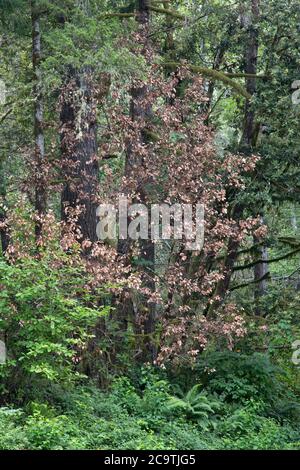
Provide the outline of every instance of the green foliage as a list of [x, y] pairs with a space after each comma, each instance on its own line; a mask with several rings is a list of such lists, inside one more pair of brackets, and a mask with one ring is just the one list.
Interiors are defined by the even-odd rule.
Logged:
[[235, 410], [222, 421], [218, 427], [217, 433], [222, 437], [222, 445], [225, 449], [248, 450], [246, 449], [261, 450], [291, 448], [299, 448], [299, 432], [296, 427], [294, 428], [287, 423], [283, 427], [274, 419], [263, 416], [261, 414], [264, 408], [264, 404], [251, 400], [243, 407]]
[[258, 353], [250, 354], [249, 355], [235, 352], [228, 351], [211, 353], [199, 359], [196, 369], [211, 392], [219, 394], [226, 402], [233, 402], [242, 403], [246, 400], [253, 399], [261, 400], [272, 405], [285, 393], [283, 384], [279, 379], [281, 371], [278, 367], [271, 363], [270, 358], [266, 355]]
[[206, 429], [209, 422], [209, 415], [214, 414], [214, 410], [218, 408], [219, 404], [216, 400], [210, 400], [204, 393], [199, 391], [201, 387], [199, 384], [196, 384], [181, 398], [174, 396], [170, 398], [166, 405], [168, 410], [178, 412], [183, 414], [187, 418], [195, 421], [202, 427]]
[[[0, 441], [0, 448], [21, 449], [104, 449], [189, 450], [228, 449], [298, 449], [300, 440], [299, 425], [293, 425], [287, 421], [281, 423], [274, 418], [264, 416], [264, 404], [251, 399], [247, 404], [236, 407], [221, 402], [222, 413], [220, 414], [210, 400], [210, 407], [215, 409], [216, 415], [209, 414], [208, 420], [212, 425], [208, 431], [202, 424], [202, 419], [198, 422], [194, 415], [190, 418], [185, 412], [178, 415], [162, 403], [163, 396], [166, 404], [172, 396], [167, 390], [172, 388], [170, 383], [161, 384], [157, 383], [149, 384], [149, 389], [142, 391], [134, 387], [126, 377], [121, 377], [113, 383], [111, 392], [102, 392], [92, 386], [86, 387], [78, 386], [69, 391], [53, 386], [48, 396], [48, 402], [30, 402], [22, 411], [5, 408], [0, 408]], [[189, 402], [200, 394], [196, 385], [190, 395]], [[156, 414], [155, 407], [159, 410]]]
[[17, 450], [25, 449], [27, 447], [28, 443], [25, 432], [22, 427], [19, 423], [20, 419], [23, 414], [22, 410], [6, 408], [2, 407], [0, 410], [0, 450], [10, 450], [13, 448]]
[[45, 382], [69, 382], [81, 377], [74, 367], [77, 356], [81, 355], [87, 343], [93, 335], [92, 330], [99, 318], [108, 313], [108, 308], [97, 306], [97, 295], [91, 299], [90, 295], [84, 286], [87, 280], [87, 276], [82, 276], [81, 269], [71, 263], [65, 255], [60, 259], [55, 259], [60, 265], [59, 270], [54, 267], [50, 259], [36, 260], [26, 259], [14, 265], [8, 265], [5, 261], [0, 262], [0, 307], [1, 311], [0, 328], [5, 334], [8, 357], [7, 363], [0, 366], [0, 373], [2, 380], [2, 393], [13, 386], [15, 380], [32, 387], [36, 381]]

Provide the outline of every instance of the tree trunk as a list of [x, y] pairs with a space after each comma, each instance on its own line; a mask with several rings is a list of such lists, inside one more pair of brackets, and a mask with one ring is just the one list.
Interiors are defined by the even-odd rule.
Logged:
[[72, 226], [77, 230], [76, 237], [79, 242], [88, 241], [93, 242], [97, 241], [96, 227], [97, 223], [96, 216], [96, 211], [98, 204], [97, 195], [99, 180], [99, 171], [97, 153], [96, 105], [97, 101], [95, 88], [90, 70], [77, 71], [70, 67], [68, 80], [61, 93], [61, 112], [60, 116], [61, 126], [61, 149], [63, 174], [65, 181], [61, 197], [61, 207], [62, 219], [66, 225], [66, 231], [71, 230]]
[[[243, 20], [247, 28], [249, 37], [245, 53], [245, 73], [256, 75], [257, 71], [258, 47], [259, 47], [258, 38], [257, 22], [259, 18], [260, 11], [259, 10], [259, 0], [251, 0], [251, 14], [249, 18]], [[247, 100], [245, 106], [245, 116], [243, 133], [241, 141], [241, 146], [250, 149], [255, 146], [257, 137], [257, 128], [255, 124], [255, 112], [252, 104], [250, 100]], [[246, 78], [246, 91], [253, 97], [256, 92], [256, 78]]]
[[44, 127], [44, 118], [43, 99], [40, 67], [41, 57], [41, 44], [40, 21], [39, 13], [38, 13], [36, 1], [32, 0], [31, 5], [32, 33], [32, 61], [34, 76], [34, 82], [33, 93], [35, 98], [34, 111], [34, 126], [35, 148], [34, 170], [35, 178], [35, 209], [36, 213], [35, 236], [38, 243], [42, 235], [43, 223], [43, 219], [46, 212], [47, 199], [46, 196], [46, 183], [44, 171], [45, 150]]
[[[267, 293], [267, 275], [269, 271], [267, 263], [259, 263], [254, 266], [254, 276], [255, 286], [254, 290], [255, 308], [256, 315], [258, 316], [262, 315], [260, 303], [261, 298]], [[254, 243], [258, 245], [256, 252], [257, 258], [263, 260], [268, 261], [268, 251], [266, 246], [259, 245], [259, 240], [254, 235], [253, 239]], [[263, 224], [263, 219], [261, 216], [261, 220]]]
[[[228, 48], [230, 40], [230, 38], [233, 33], [234, 28], [233, 25], [230, 25], [227, 34], [229, 36], [222, 40], [220, 44], [217, 49], [214, 59], [213, 66], [213, 70], [215, 70], [219, 71], [224, 59], [224, 57]], [[212, 102], [215, 88], [215, 81], [211, 80], [209, 83], [207, 95], [208, 99], [206, 106], [208, 113], [210, 114], [212, 106]], [[207, 125], [208, 123], [209, 118], [206, 122]]]
[[[257, 75], [257, 64], [259, 43], [258, 40], [258, 28], [257, 23], [260, 15], [259, 0], [251, 0], [251, 16], [248, 22], [248, 31], [249, 39], [245, 54], [245, 73]], [[255, 112], [252, 103], [247, 99], [245, 107], [245, 117], [243, 133], [241, 143], [241, 148], [248, 152], [256, 147], [258, 134], [258, 125], [255, 121]], [[262, 296], [265, 295], [267, 287], [267, 281], [265, 277], [268, 271], [266, 263], [259, 263], [254, 268], [254, 280], [258, 282], [255, 283], [254, 295], [256, 303], [256, 314], [261, 314], [260, 310], [259, 301]], [[254, 96], [257, 90], [257, 80], [254, 78], [248, 78], [246, 81], [246, 88], [248, 93], [252, 96]], [[267, 260], [268, 256], [267, 249], [266, 247], [259, 247], [259, 258]], [[254, 244], [258, 242], [258, 240], [254, 238]]]
[[150, 15], [150, 10], [151, 0], [138, 0], [137, 3], [137, 19], [138, 23], [144, 25], [148, 26], [149, 25]]
[[9, 245], [10, 239], [7, 225], [6, 204], [6, 190], [4, 173], [3, 162], [4, 160], [0, 159], [0, 204], [1, 202], [0, 211], [0, 233], [1, 241], [2, 255], [6, 255], [5, 254]]
[[292, 208], [291, 221], [291, 225], [294, 231], [297, 232], [298, 230], [298, 228], [297, 217], [296, 212], [294, 204]]
[[[154, 302], [147, 303], [147, 296], [141, 296], [135, 307], [131, 299], [126, 299], [119, 308], [117, 314], [119, 327], [126, 330], [128, 322], [133, 315], [135, 309], [145, 319], [141, 328], [136, 317], [134, 321], [136, 332], [144, 338], [141, 355], [142, 360], [155, 360], [157, 352], [153, 340], [153, 336], [155, 329], [156, 305]], [[153, 274], [155, 270], [155, 246], [151, 238], [148, 240], [140, 240], [140, 264], [142, 268], [142, 274], [143, 280], [142, 287], [148, 289], [152, 294], [155, 290], [155, 283], [153, 278]], [[130, 105], [130, 113], [132, 121], [140, 121], [150, 119], [152, 112], [151, 107], [145, 108], [143, 102], [147, 96], [148, 86], [144, 85], [139, 87], [133, 87], [131, 91], [132, 98]], [[142, 33], [145, 37], [144, 47], [146, 48], [150, 16], [150, 0], [138, 0], [137, 5], [137, 20]], [[130, 177], [134, 168], [138, 162], [136, 162], [136, 156], [128, 145], [126, 154], [125, 175]], [[131, 244], [130, 240], [120, 240], [118, 246], [118, 252], [122, 255], [128, 255]], [[147, 191], [137, 183], [140, 196], [139, 202], [143, 204], [148, 205]], [[141, 128], [140, 135], [140, 140], [141, 144], [146, 144], [147, 138]], [[149, 223], [149, 237], [151, 237], [151, 227]]]

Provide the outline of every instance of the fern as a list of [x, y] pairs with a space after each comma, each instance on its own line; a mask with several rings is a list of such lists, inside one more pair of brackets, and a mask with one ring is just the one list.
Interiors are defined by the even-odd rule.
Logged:
[[208, 423], [209, 417], [210, 414], [214, 414], [216, 409], [218, 408], [218, 403], [215, 401], [210, 401], [208, 397], [201, 392], [200, 391], [200, 385], [196, 384], [181, 398], [174, 396], [170, 397], [168, 402], [166, 406], [169, 411], [176, 411], [180, 412], [190, 419], [198, 422], [202, 427], [206, 427]]

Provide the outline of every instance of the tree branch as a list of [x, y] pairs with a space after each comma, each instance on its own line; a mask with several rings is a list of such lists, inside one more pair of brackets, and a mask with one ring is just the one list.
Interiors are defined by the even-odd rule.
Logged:
[[209, 77], [211, 79], [220, 81], [227, 85], [233, 89], [239, 94], [243, 96], [248, 100], [250, 100], [251, 96], [246, 90], [243, 86], [233, 80], [224, 73], [219, 71], [199, 66], [196, 66], [188, 64], [182, 64], [179, 62], [166, 62], [162, 64], [165, 68], [173, 69], [177, 69], [179, 67], [183, 66], [192, 72], [205, 76]]
[[269, 264], [277, 262], [288, 258], [300, 252], [300, 248], [298, 245], [298, 248], [283, 255], [279, 256], [279, 257], [267, 260], [262, 259], [258, 259], [252, 262], [245, 265], [239, 266], [235, 266], [232, 271], [238, 271], [251, 268], [260, 263]]
[[[161, 8], [157, 6], [149, 6], [151, 11], [161, 14], [164, 14], [180, 20], [185, 20], [186, 18], [185, 16], [173, 10], [166, 8]], [[109, 12], [111, 13], [106, 13], [99, 16], [100, 19], [115, 18], [129, 18], [137, 16], [137, 12]], [[166, 4], [169, 2], [165, 2]]]
[[9, 115], [13, 110], [13, 108], [11, 108], [5, 112], [0, 118], [0, 124], [4, 123], [3, 122]]
[[135, 12], [125, 13], [117, 13], [111, 12], [113, 13], [107, 13], [99, 16], [100, 19], [117, 18], [129, 18], [137, 16]]
[[231, 292], [238, 289], [242, 288], [247, 287], [250, 285], [257, 284], [264, 280], [272, 278], [269, 271], [268, 273], [264, 274], [261, 278], [253, 280], [249, 282], [244, 283], [234, 286], [228, 290], [232, 291]]
[[262, 79], [266, 79], [271, 77], [268, 75], [259, 75], [248, 73], [239, 73], [223, 72], [227, 77], [232, 78], [245, 78]]
[[154, 6], [150, 6], [150, 10], [154, 12], [167, 15], [177, 19], [185, 20], [186, 18], [185, 16], [181, 14], [176, 12], [175, 10], [171, 10], [166, 8], [162, 8]]

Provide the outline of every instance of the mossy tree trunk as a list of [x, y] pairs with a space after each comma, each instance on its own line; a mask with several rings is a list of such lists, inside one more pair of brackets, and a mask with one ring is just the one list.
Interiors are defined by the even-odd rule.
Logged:
[[47, 184], [45, 174], [45, 149], [44, 126], [44, 110], [42, 86], [42, 79], [40, 66], [42, 55], [41, 44], [40, 15], [37, 3], [35, 0], [31, 0], [32, 39], [32, 62], [34, 77], [33, 93], [35, 101], [34, 102], [34, 130], [35, 146], [34, 157], [35, 191], [35, 209], [36, 213], [35, 234], [37, 242], [38, 243], [42, 235], [43, 227], [43, 219], [46, 213], [47, 199], [46, 190]]

